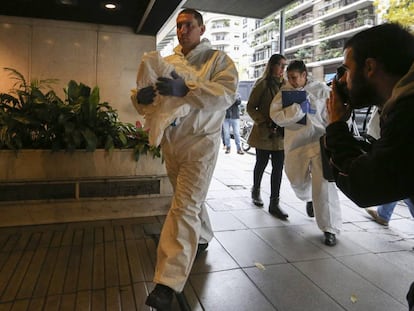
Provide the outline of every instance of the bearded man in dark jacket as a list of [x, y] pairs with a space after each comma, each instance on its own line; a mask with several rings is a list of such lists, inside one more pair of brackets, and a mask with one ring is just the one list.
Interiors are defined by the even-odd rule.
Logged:
[[[326, 129], [324, 144], [325, 150], [329, 157], [337, 185], [353, 202], [362, 207], [366, 207], [408, 198], [414, 199], [414, 41], [414, 36], [407, 30], [396, 24], [382, 24], [359, 33], [347, 41], [344, 48], [343, 76], [333, 83], [333, 89], [327, 103], [328, 113], [330, 123]], [[380, 124], [382, 136], [367, 149], [361, 148], [361, 144], [350, 132], [346, 120], [350, 117], [352, 109], [365, 107], [376, 104], [382, 112]], [[407, 296], [410, 310], [414, 311], [414, 282]], [[346, 85], [347, 94], [343, 95], [340, 91]]]

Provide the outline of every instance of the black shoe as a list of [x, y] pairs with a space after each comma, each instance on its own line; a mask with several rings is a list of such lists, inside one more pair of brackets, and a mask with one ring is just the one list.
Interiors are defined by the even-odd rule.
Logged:
[[170, 311], [174, 292], [170, 287], [160, 284], [156, 284], [155, 288], [154, 289], [149, 295], [146, 300], [145, 304], [153, 308], [154, 308], [158, 311]]
[[328, 246], [332, 246], [336, 245], [336, 238], [335, 234], [328, 232], [324, 232], [325, 239], [324, 244]]
[[279, 203], [279, 198], [275, 198], [277, 199], [270, 199], [269, 212], [269, 213], [282, 220], [286, 220], [288, 218], [288, 214], [281, 209]]
[[197, 248], [196, 257], [194, 258], [197, 258], [206, 250], [209, 245], [209, 243], [200, 243]]
[[261, 207], [264, 205], [264, 204], [261, 198], [260, 193], [260, 188], [252, 188], [251, 195], [252, 201], [256, 206]]
[[306, 211], [308, 216], [312, 218], [313, 216], [314, 218], [314, 214], [313, 203], [312, 201], [308, 202], [306, 204]]
[[411, 285], [406, 297], [409, 305], [409, 309], [410, 311], [414, 311], [414, 281]]

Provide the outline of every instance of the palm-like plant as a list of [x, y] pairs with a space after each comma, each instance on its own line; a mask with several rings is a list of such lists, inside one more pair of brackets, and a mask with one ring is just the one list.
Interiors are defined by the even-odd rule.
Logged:
[[[60, 99], [49, 86], [54, 80], [33, 80], [29, 85], [19, 72], [10, 68], [5, 68], [16, 81], [10, 94], [0, 93], [0, 149], [44, 149], [73, 151], [77, 149], [84, 149], [89, 152], [101, 147], [108, 151], [118, 148], [122, 149], [133, 148], [136, 160], [142, 154], [150, 153], [155, 157], [160, 157], [160, 149], [148, 145], [148, 133], [142, 129], [128, 123], [119, 122], [117, 112], [106, 102], [100, 104], [99, 87], [91, 88], [81, 83], [70, 81], [65, 91], [65, 100]], [[46, 92], [41, 91], [47, 86], [49, 90]]]

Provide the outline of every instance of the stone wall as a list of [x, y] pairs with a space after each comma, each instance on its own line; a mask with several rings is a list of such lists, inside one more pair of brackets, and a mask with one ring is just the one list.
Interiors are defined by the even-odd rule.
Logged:
[[63, 89], [70, 80], [81, 82], [91, 87], [98, 86], [100, 89], [101, 101], [109, 102], [118, 111], [121, 121], [135, 124], [135, 121], [140, 119], [130, 102], [130, 90], [135, 87], [136, 76], [139, 63], [144, 52], [155, 50], [156, 46], [156, 37], [137, 35], [130, 29], [126, 27], [109, 26], [93, 24], [4, 16], [0, 15], [0, 92], [9, 92], [15, 81], [9, 79], [8, 74], [3, 68], [10, 67], [19, 71], [29, 81], [33, 79], [59, 79], [58, 83], [51, 85], [61, 98], [65, 98]]

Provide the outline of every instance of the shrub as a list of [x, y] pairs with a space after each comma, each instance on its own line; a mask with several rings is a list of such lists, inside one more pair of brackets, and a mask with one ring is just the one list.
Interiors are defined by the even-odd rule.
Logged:
[[65, 100], [60, 99], [49, 85], [57, 81], [51, 79], [43, 80], [33, 80], [29, 85], [21, 73], [11, 68], [5, 68], [16, 81], [10, 93], [0, 93], [0, 149], [18, 150], [23, 149], [49, 149], [53, 151], [64, 150], [71, 152], [78, 149], [83, 149], [91, 153], [98, 148], [102, 148], [110, 152], [116, 148], [121, 149], [132, 148], [137, 161], [140, 155], [149, 153], [156, 157], [160, 157], [160, 149], [149, 145], [148, 140], [148, 133], [140, 127], [127, 123], [119, 122], [117, 112], [106, 102], [100, 103], [99, 91], [98, 87], [91, 88], [81, 83], [71, 80], [65, 90]]

